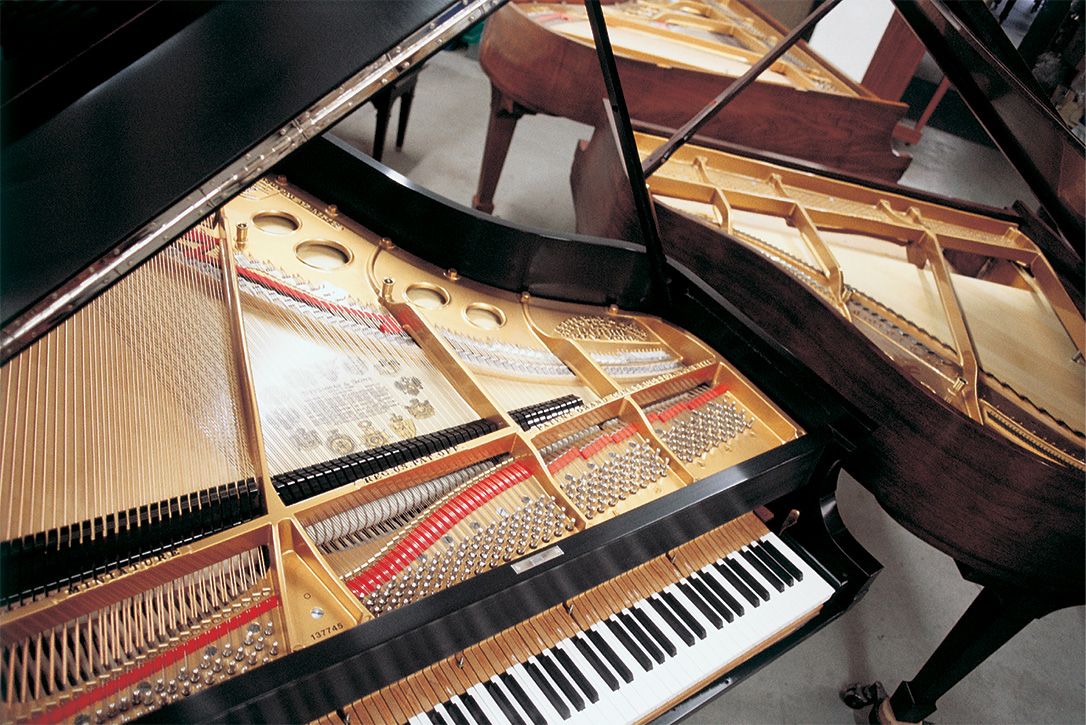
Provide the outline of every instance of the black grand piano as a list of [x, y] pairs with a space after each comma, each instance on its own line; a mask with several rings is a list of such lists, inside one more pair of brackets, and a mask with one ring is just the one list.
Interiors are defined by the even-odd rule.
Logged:
[[[842, 614], [865, 590], [880, 565], [852, 540], [837, 516], [833, 492], [841, 462], [869, 439], [874, 423], [758, 328], [697, 270], [668, 260], [664, 269], [639, 244], [523, 228], [447, 203], [321, 132], [496, 7], [494, 0], [401, 3], [135, 4], [65, 18], [71, 53], [60, 62], [23, 50], [25, 77], [5, 103], [3, 171], [3, 496], [8, 505], [0, 553], [3, 718], [17, 722], [71, 720], [524, 722], [675, 719], [730, 687]], [[6, 6], [32, 41], [49, 22]]]

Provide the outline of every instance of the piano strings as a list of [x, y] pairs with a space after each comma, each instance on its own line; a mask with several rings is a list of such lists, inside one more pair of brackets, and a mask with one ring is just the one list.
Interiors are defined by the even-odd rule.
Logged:
[[385, 245], [373, 260], [373, 276], [393, 283], [393, 290], [411, 303], [413, 311], [433, 328], [440, 339], [470, 373], [471, 377], [500, 410], [509, 411], [565, 395], [574, 395], [589, 404], [598, 397], [591, 384], [554, 353], [532, 327], [516, 296], [488, 289], [460, 279], [455, 270], [440, 271], [390, 245]]
[[562, 490], [582, 515], [589, 520], [609, 512], [614, 516], [620, 504], [634, 506], [657, 497], [676, 487], [679, 482], [672, 476], [668, 481], [669, 467], [665, 456], [639, 433], [634, 423], [627, 423], [616, 417], [585, 428], [554, 443], [539, 448], [548, 470], [559, 482]]
[[[65, 548], [77, 541], [102, 543], [115, 535], [131, 541], [156, 534], [151, 523], [177, 516], [181, 507], [198, 511], [219, 502], [222, 485], [250, 492], [254, 473], [237, 404], [238, 381], [230, 347], [221, 280], [191, 269], [177, 247], [170, 247], [0, 369], [4, 393], [3, 492], [5, 503], [2, 537], [7, 553], [15, 546], [26, 551]], [[29, 580], [33, 596], [80, 572], [55, 570], [60, 580], [49, 581], [40, 561]], [[25, 572], [10, 559], [5, 569], [3, 599], [10, 604], [24, 595], [12, 588]]]
[[470, 480], [435, 503], [409, 527], [389, 542], [346, 582], [348, 586], [375, 615], [404, 605], [493, 568], [511, 562], [576, 530], [578, 524], [520, 461], [503, 464]]
[[[370, 301], [360, 302], [335, 289], [299, 279], [247, 256], [239, 268], [243, 298], [242, 310], [270, 471], [277, 474], [362, 450], [432, 432], [474, 419], [474, 413], [393, 317]], [[263, 249], [260, 229], [249, 234], [247, 250], [258, 256]]]
[[[724, 3], [702, 4], [685, 3], [674, 6], [665, 3], [642, 0], [609, 8], [606, 15], [609, 35], [616, 54], [625, 57], [643, 59], [673, 67], [693, 68], [734, 77], [740, 76], [776, 43], [776, 31], [744, 8], [738, 14]], [[802, 49], [793, 48], [769, 70], [759, 75], [759, 81], [846, 95], [857, 95], [846, 83], [821, 70]], [[592, 35], [584, 10], [563, 4], [535, 3], [522, 6], [525, 14], [551, 31], [583, 42], [592, 43]]]
[[71, 694], [65, 705], [34, 717], [31, 721], [53, 722], [64, 719], [90, 723], [89, 713], [111, 719], [139, 707], [165, 704], [280, 654], [281, 621], [276, 612], [276, 597], [268, 577], [268, 549], [261, 547], [247, 550], [99, 608], [26, 637], [5, 633], [3, 659], [0, 663], [0, 695], [6, 707], [6, 720], [24, 720], [37, 700]]

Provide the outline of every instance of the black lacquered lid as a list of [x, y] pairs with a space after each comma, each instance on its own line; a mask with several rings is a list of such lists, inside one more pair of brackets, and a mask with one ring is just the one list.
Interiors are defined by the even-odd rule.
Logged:
[[[318, 124], [302, 132], [298, 118], [363, 72], [398, 72], [402, 48], [474, 3], [450, 0], [376, 0], [332, 2], [127, 3], [119, 10], [88, 12], [82, 37], [79, 16], [51, 25], [38, 14], [22, 16], [5, 7], [5, 57], [5, 82], [11, 81], [4, 98], [0, 256], [4, 340], [60, 288], [72, 289], [90, 267], [119, 254], [126, 241], [166, 222], [182, 199], [209, 197], [249, 154], [260, 157], [277, 136], [283, 138], [278, 158], [324, 128]], [[42, 40], [19, 45], [19, 24]], [[55, 59], [39, 46], [51, 41], [57, 50]], [[215, 205], [209, 202], [192, 212], [209, 213]], [[334, 108], [329, 117], [346, 112], [346, 108]], [[149, 248], [169, 241], [154, 239]]]

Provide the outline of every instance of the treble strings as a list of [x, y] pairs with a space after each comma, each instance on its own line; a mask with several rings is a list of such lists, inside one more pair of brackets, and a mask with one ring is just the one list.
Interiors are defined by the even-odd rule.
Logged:
[[270, 473], [281, 473], [475, 420], [478, 416], [397, 322], [375, 306], [348, 299], [327, 299], [320, 288], [303, 289], [253, 270], [241, 280], [243, 316]]
[[171, 246], [129, 275], [0, 369], [4, 427], [0, 466], [6, 512], [0, 537], [4, 542], [253, 476], [254, 467], [246, 448], [237, 408], [237, 384], [220, 278], [181, 263], [178, 251]]
[[452, 349], [479, 379], [480, 383], [505, 410], [513, 410], [567, 395], [576, 395], [587, 403], [597, 399], [589, 387], [559, 358], [549, 351], [529, 332], [515, 343], [492, 338], [483, 338], [455, 332], [446, 328], [438, 328], [438, 332], [446, 339]]

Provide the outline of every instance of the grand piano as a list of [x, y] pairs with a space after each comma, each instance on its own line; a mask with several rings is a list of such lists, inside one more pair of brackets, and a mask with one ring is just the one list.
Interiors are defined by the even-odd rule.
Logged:
[[[880, 565], [851, 538], [836, 515], [834, 488], [840, 462], [866, 435], [871, 425], [690, 271], [674, 267], [666, 290], [658, 287], [644, 248], [625, 242], [543, 232], [497, 221], [433, 196], [322, 131], [496, 7], [492, 0], [363, 3], [130, 5], [43, 17], [4, 5], [18, 85], [6, 100], [3, 170], [3, 500], [0, 706], [5, 721], [527, 722], [673, 719], [726, 689], [839, 616], [863, 593]], [[66, 38], [65, 57], [41, 57], [38, 32]]]
[[[704, 136], [790, 156], [875, 179], [896, 181], [908, 166], [910, 156], [894, 151], [890, 139], [908, 107], [879, 98], [828, 63], [801, 41], [745, 92], [702, 129]], [[643, 1], [606, 4], [619, 74], [626, 79], [625, 100], [634, 120], [677, 128], [787, 34], [787, 29], [754, 5], [741, 1], [658, 3]], [[491, 213], [496, 189], [518, 120], [526, 114], [547, 113], [594, 126], [601, 113], [600, 98], [606, 95], [584, 9], [576, 4], [515, 2], [507, 4], [488, 22], [479, 47], [479, 63], [491, 82], [491, 110], [478, 188], [472, 205]]]
[[2, 546], [2, 701], [6, 720], [529, 722], [674, 719], [722, 692], [842, 614], [863, 592], [880, 565], [853, 541], [836, 514], [833, 489], [841, 462], [869, 439], [873, 424], [757, 327], [697, 270], [669, 262], [663, 276], [640, 244], [527, 229], [448, 204], [321, 132], [496, 6], [494, 2], [351, 3], [140, 7], [4, 106], [19, 122], [3, 154], [3, 495], [8, 507]]

